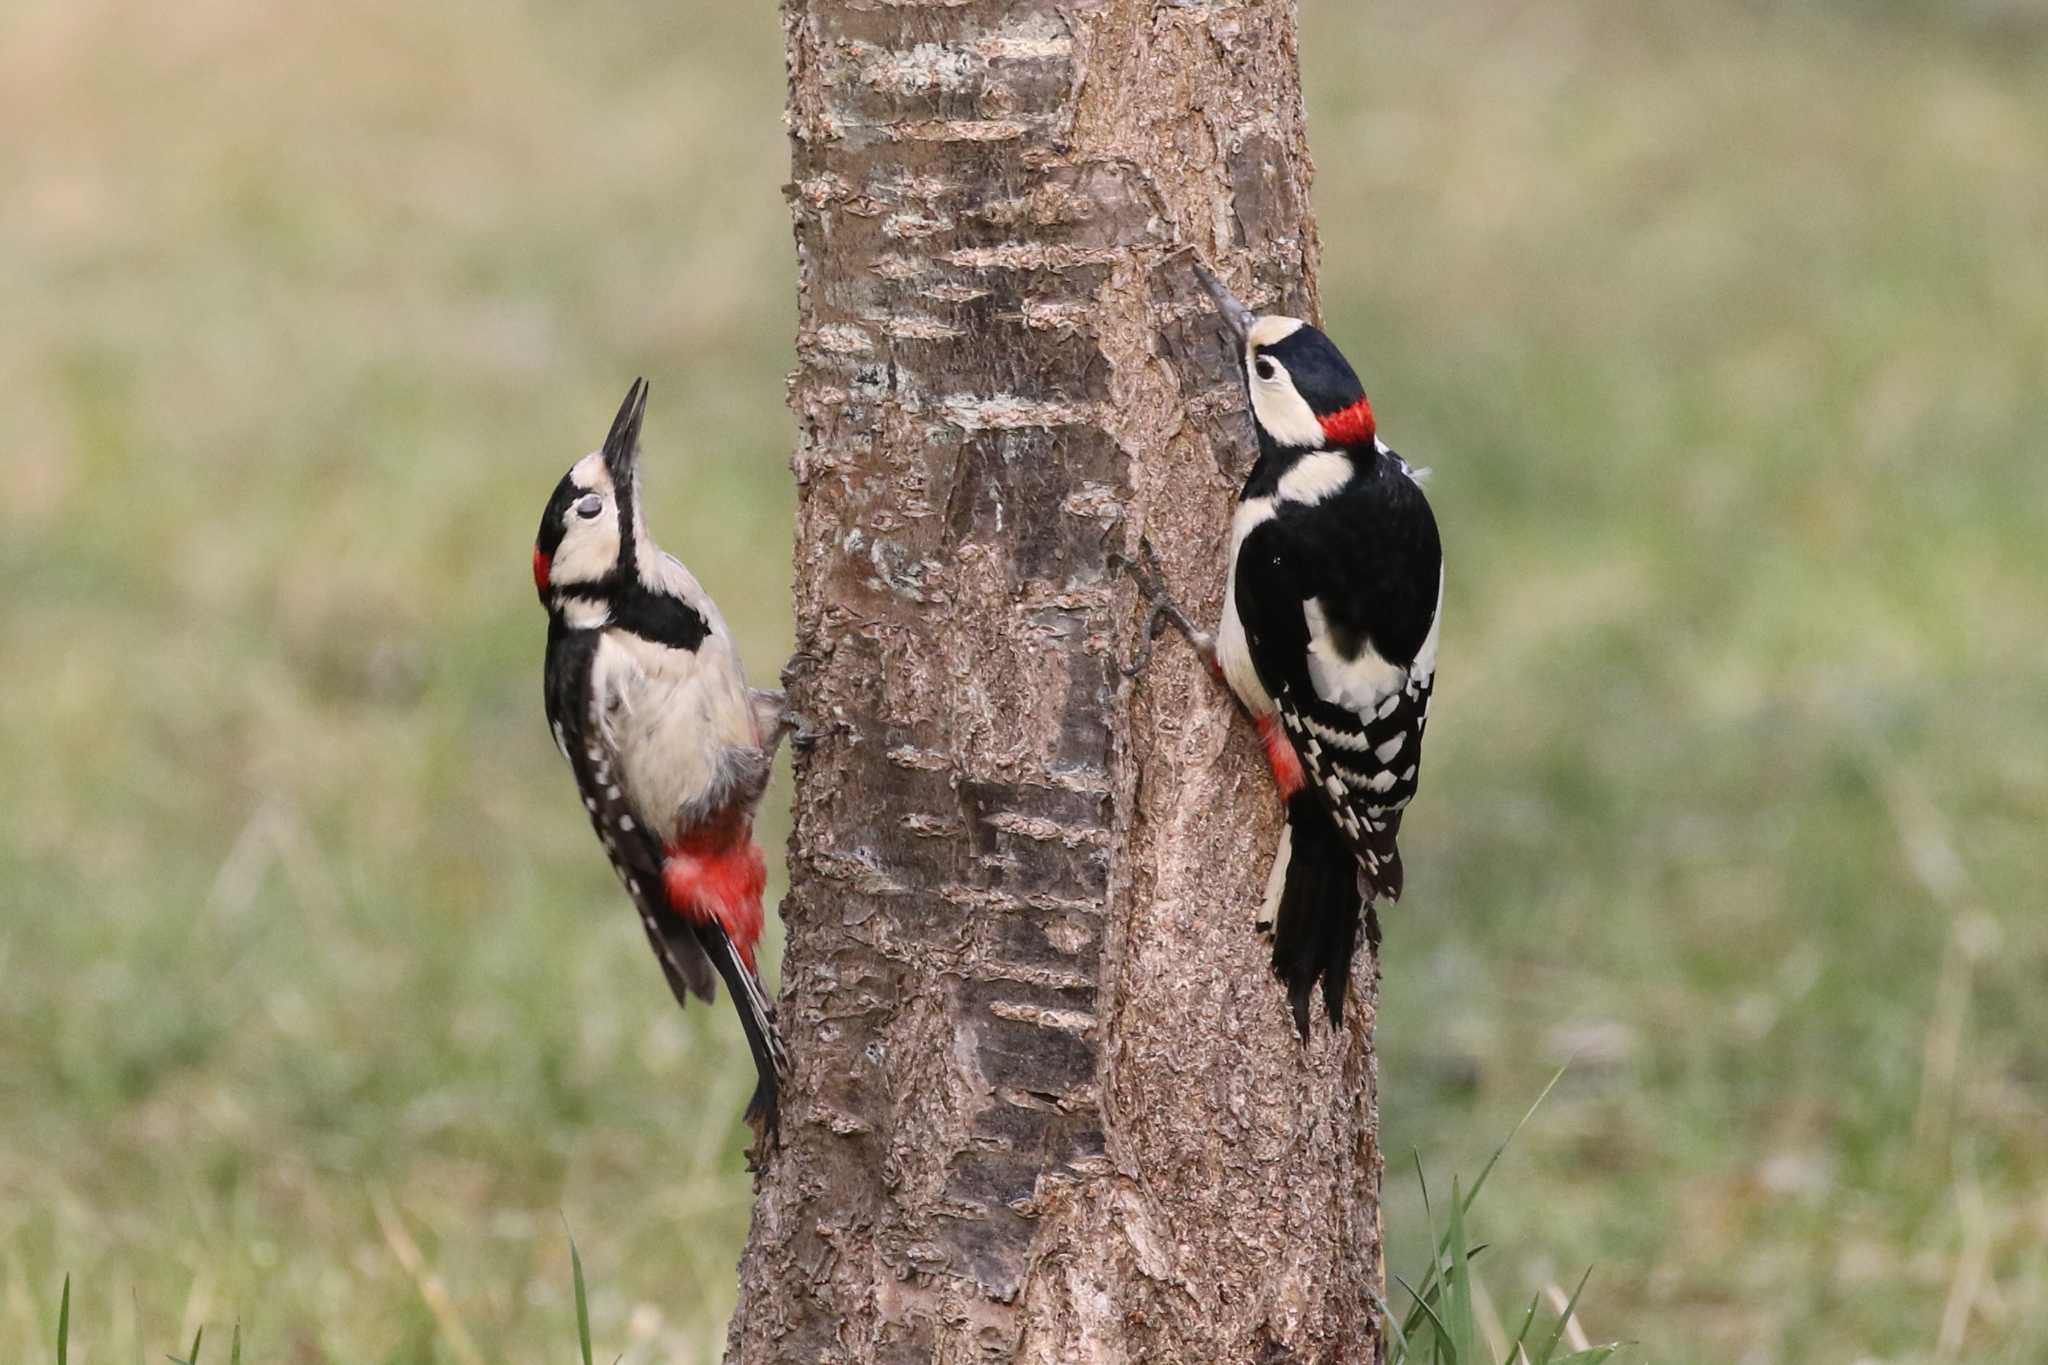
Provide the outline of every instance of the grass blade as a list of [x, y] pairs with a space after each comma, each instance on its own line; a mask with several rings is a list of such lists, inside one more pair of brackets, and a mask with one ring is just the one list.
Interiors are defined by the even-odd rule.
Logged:
[[1411, 1149], [1411, 1157], [1415, 1170], [1425, 1212], [1425, 1227], [1430, 1243], [1437, 1250], [1422, 1280], [1423, 1292], [1419, 1294], [1404, 1281], [1400, 1281], [1403, 1288], [1408, 1290], [1416, 1304], [1404, 1317], [1401, 1330], [1405, 1335], [1412, 1335], [1419, 1331], [1422, 1325], [1421, 1313], [1426, 1302], [1435, 1296], [1443, 1247], [1438, 1241], [1427, 1181], [1418, 1151]]
[[1448, 1340], [1448, 1334], [1441, 1320], [1433, 1308], [1397, 1273], [1393, 1279], [1414, 1298], [1419, 1311], [1426, 1316], [1434, 1327], [1439, 1342]]
[[1562, 1078], [1569, 1066], [1569, 1061], [1556, 1071], [1522, 1116], [1495, 1150], [1484, 1166], [1466, 1196], [1466, 1208], [1475, 1200], [1500, 1159], [1518, 1134], [1526, 1125]]
[[1446, 1281], [1447, 1297], [1446, 1305], [1452, 1337], [1451, 1343], [1457, 1365], [1476, 1365], [1474, 1310], [1470, 1270], [1463, 1225], [1464, 1202], [1460, 1197], [1459, 1182], [1454, 1178], [1447, 1233], [1451, 1249], [1451, 1258]]
[[1552, 1358], [1567, 1329], [1578, 1301], [1590, 1278], [1593, 1267], [1589, 1266], [1563, 1308], [1555, 1325], [1533, 1365], [1561, 1365]]
[[432, 1268], [395, 1208], [381, 1190], [373, 1187], [370, 1192], [371, 1207], [391, 1252], [400, 1265], [412, 1278], [422, 1299], [434, 1318], [443, 1339], [459, 1365], [486, 1365], [484, 1358], [471, 1339], [455, 1302], [442, 1281]]
[[[1568, 1062], [1557, 1070], [1490, 1156], [1470, 1190], [1464, 1194], [1459, 1212], [1468, 1211], [1505, 1152], [1554, 1089], [1569, 1067]], [[1441, 1265], [1450, 1249], [1449, 1234], [1439, 1241], [1435, 1234], [1427, 1187], [1418, 1153], [1411, 1151], [1422, 1193], [1434, 1253], [1430, 1268], [1423, 1278], [1424, 1294], [1415, 1296], [1418, 1306], [1428, 1297], [1433, 1297]], [[1405, 1330], [1412, 1333], [1420, 1326], [1420, 1319], [1412, 1309], [1404, 1321]], [[1459, 1201], [1454, 1190], [1454, 1204]]]
[[229, 1365], [241, 1365], [241, 1349], [239, 1325], [238, 1319], [234, 1324], [231, 1339], [231, 1351]]
[[65, 1277], [60, 1302], [60, 1309], [56, 1341], [56, 1357], [57, 1365], [68, 1365], [68, 1338], [71, 1282], [68, 1272]]
[[1518, 1353], [1522, 1352], [1529, 1331], [1534, 1323], [1541, 1299], [1540, 1291], [1533, 1295], [1521, 1326], [1513, 1340], [1513, 1345], [1509, 1357], [1510, 1364], [1515, 1361]]
[[1368, 1288], [1367, 1292], [1372, 1307], [1379, 1315], [1386, 1330], [1392, 1334], [1394, 1347], [1392, 1358], [1396, 1365], [1407, 1360], [1410, 1350], [1408, 1341], [1385, 1299], [1374, 1289]]
[[590, 1326], [585, 1278], [579, 1252], [572, 1232], [568, 1232], [568, 1225], [564, 1216], [565, 1232], [568, 1236], [572, 1260], [572, 1270], [578, 1337], [583, 1365], [593, 1365]]

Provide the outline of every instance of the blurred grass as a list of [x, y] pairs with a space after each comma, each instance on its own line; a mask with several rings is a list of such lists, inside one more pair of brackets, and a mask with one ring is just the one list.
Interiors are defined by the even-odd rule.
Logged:
[[[593, 1337], [639, 1361], [712, 1358], [748, 1205], [738, 1152], [747, 1071], [727, 1012], [676, 1013], [580, 819], [538, 718], [538, 620], [523, 561], [540, 501], [637, 372], [653, 377], [651, 521], [720, 598], [763, 677], [787, 652], [787, 595], [758, 565], [783, 562], [790, 499], [781, 390], [793, 321], [778, 26], [769, 10], [356, 1], [323, 10], [215, 0], [152, 10], [97, 0], [11, 0], [0, 23], [0, 473], [8, 494], [0, 731], [0, 1356], [40, 1358], [68, 1270], [78, 1357], [125, 1360], [241, 1318], [261, 1359], [450, 1361], [447, 1312], [490, 1360], [560, 1351], [574, 1311], [563, 1215], [583, 1234]], [[1510, 1303], [1597, 1262], [1582, 1318], [1661, 1361], [2038, 1361], [2048, 1348], [2048, 927], [2041, 911], [2048, 798], [2048, 14], [2019, 2], [1494, 6], [1310, 4], [1307, 58], [1329, 312], [1397, 447], [1426, 461], [1453, 558], [1441, 704], [1409, 842], [1414, 894], [1389, 923], [1382, 1068], [1386, 1150], [1470, 1171], [1558, 1060], [1578, 1061], [1488, 1189], [1486, 1281]], [[1396, 1269], [1426, 1261], [1427, 1232], [1407, 1182], [1389, 1180]], [[438, 1318], [400, 1247], [445, 1293]]]

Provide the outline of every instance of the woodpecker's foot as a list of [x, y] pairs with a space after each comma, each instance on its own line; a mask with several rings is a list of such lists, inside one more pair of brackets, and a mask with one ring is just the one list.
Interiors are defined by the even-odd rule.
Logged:
[[1136, 651], [1130, 663], [1122, 668], [1123, 675], [1128, 678], [1135, 678], [1144, 673], [1149, 666], [1159, 632], [1166, 619], [1165, 609], [1156, 605], [1149, 613]]
[[795, 683], [817, 665], [818, 661], [817, 657], [803, 651], [798, 651], [791, 656], [780, 672], [779, 679], [785, 689], [792, 687]]
[[1183, 634], [1213, 672], [1217, 666], [1213, 636], [1197, 627], [1167, 591], [1156, 554], [1148, 540], [1141, 540], [1140, 547], [1145, 563], [1141, 564], [1119, 554], [1111, 555], [1112, 564], [1129, 572], [1150, 603], [1152, 609], [1143, 632], [1138, 651], [1131, 664], [1122, 670], [1127, 677], [1136, 677], [1149, 665], [1152, 649], [1162, 622], [1170, 622]]
[[789, 742], [793, 750], [800, 753], [808, 753], [830, 733], [830, 727], [822, 726], [803, 714], [790, 711], [784, 714], [784, 724], [789, 734]]
[[800, 718], [789, 709], [785, 692], [753, 688], [750, 694], [757, 734], [762, 737], [762, 742], [771, 763], [784, 739], [800, 728]]
[[1368, 899], [1364, 911], [1364, 927], [1367, 941], [1371, 948], [1377, 972], [1382, 939], [1381, 928], [1377, 915], [1376, 904]]

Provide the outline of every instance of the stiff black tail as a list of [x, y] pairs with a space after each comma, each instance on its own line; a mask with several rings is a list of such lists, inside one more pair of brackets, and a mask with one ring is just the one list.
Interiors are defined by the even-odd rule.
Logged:
[[736, 1008], [758, 1072], [757, 1087], [745, 1113], [745, 1121], [761, 1135], [771, 1137], [776, 1132], [779, 1078], [788, 1065], [775, 1022], [773, 1009], [754, 971], [743, 962], [721, 926], [713, 923], [694, 926], [700, 943], [727, 987]]
[[1287, 989], [1296, 1025], [1303, 1042], [1308, 1039], [1311, 995], [1319, 979], [1332, 1028], [1340, 1026], [1364, 900], [1356, 855], [1314, 792], [1304, 789], [1288, 798], [1288, 828], [1280, 853], [1286, 865], [1274, 871], [1278, 894], [1273, 923], [1273, 970]]

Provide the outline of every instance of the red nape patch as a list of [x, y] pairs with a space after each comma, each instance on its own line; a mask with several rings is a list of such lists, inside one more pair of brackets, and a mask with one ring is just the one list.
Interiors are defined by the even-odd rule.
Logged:
[[670, 904], [678, 912], [697, 923], [715, 923], [722, 927], [750, 971], [755, 970], [754, 950], [763, 930], [762, 897], [766, 879], [762, 851], [752, 842], [750, 825], [669, 846], [665, 851], [663, 881]]
[[543, 594], [547, 592], [551, 567], [551, 558], [537, 546], [533, 553], [533, 567], [534, 579], [537, 590]]
[[1268, 715], [1256, 718], [1255, 723], [1266, 750], [1268, 762], [1277, 786], [1284, 800], [1306, 787], [1306, 778], [1298, 754], [1275, 716]]
[[1353, 404], [1330, 416], [1319, 419], [1327, 442], [1337, 446], [1363, 446], [1372, 442], [1376, 433], [1376, 422], [1368, 399], [1362, 398]]

